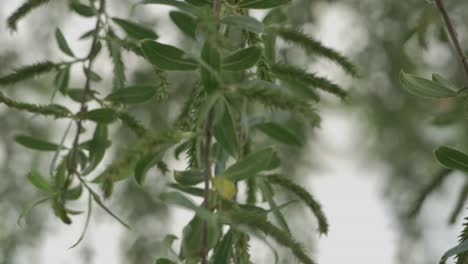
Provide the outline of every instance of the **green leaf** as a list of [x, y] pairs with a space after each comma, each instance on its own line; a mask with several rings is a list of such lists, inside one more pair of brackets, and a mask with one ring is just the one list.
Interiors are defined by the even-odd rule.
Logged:
[[243, 180], [253, 176], [262, 171], [271, 169], [271, 163], [275, 158], [275, 151], [271, 148], [266, 148], [250, 154], [245, 157], [241, 160], [232, 165], [224, 171], [222, 175], [235, 182]]
[[[182, 246], [182, 250], [183, 254], [186, 258], [197, 256], [200, 254], [202, 247], [202, 242], [201, 238], [203, 233], [204, 227], [204, 222], [200, 217], [195, 216], [187, 225], [183, 230]], [[220, 226], [214, 221], [207, 221], [207, 234], [208, 234], [206, 246], [207, 246], [206, 250], [213, 248], [216, 244], [221, 234]]]
[[78, 115], [78, 117], [84, 120], [89, 120], [102, 124], [109, 124], [115, 121], [117, 117], [117, 116], [116, 112], [112, 109], [106, 108], [103, 108], [99, 109], [95, 109]]
[[64, 36], [59, 28], [57, 28], [55, 32], [55, 35], [57, 43], [61, 51], [68, 55], [72, 57], [76, 57], [75, 56], [73, 52], [69, 46]]
[[219, 176], [214, 178], [213, 183], [216, 190], [223, 198], [228, 200], [232, 200], [237, 192], [237, 189], [234, 183], [230, 180], [225, 177], [221, 176]]
[[192, 38], [195, 39], [196, 35], [197, 23], [195, 19], [191, 16], [185, 13], [176, 11], [172, 11], [168, 13], [170, 17], [173, 22], [183, 33]]
[[293, 145], [299, 147], [301, 146], [303, 142], [302, 141], [297, 135], [285, 127], [277, 123], [271, 122], [267, 122], [259, 124], [256, 127], [265, 134], [274, 139], [282, 143], [289, 145]]
[[161, 152], [153, 153], [149, 154], [144, 157], [136, 164], [134, 173], [136, 182], [140, 185], [143, 185], [144, 180], [148, 171], [153, 167], [158, 164], [159, 161], [161, 161], [164, 155], [164, 151], [159, 151]]
[[111, 19], [123, 30], [124, 30], [127, 35], [133, 38], [138, 40], [147, 39], [157, 39], [158, 35], [151, 29], [137, 23], [127, 20], [115, 17]]
[[70, 66], [68, 66], [61, 69], [57, 72], [54, 82], [54, 83], [57, 88], [62, 94], [66, 94], [69, 86], [70, 74]]
[[145, 0], [140, 3], [141, 4], [150, 4], [167, 5], [175, 7], [182, 11], [192, 14], [195, 14], [197, 10], [197, 8], [181, 1], [173, 0]]
[[233, 232], [231, 228], [224, 236], [221, 242], [217, 247], [214, 252], [213, 259], [213, 263], [229, 263], [229, 259], [231, 258], [233, 245]]
[[36, 171], [30, 171], [32, 172], [28, 173], [27, 177], [30, 183], [36, 187], [39, 190], [45, 193], [51, 194], [54, 193], [54, 190], [50, 183], [41, 175]]
[[[209, 65], [216, 73], [220, 73], [221, 63], [221, 57], [218, 50], [214, 47], [207, 41], [204, 45], [202, 49], [202, 57], [203, 61]], [[202, 66], [201, 72], [202, 80], [206, 90], [209, 92], [213, 91], [217, 89], [219, 85], [217, 78], [209, 70]]]
[[161, 258], [156, 260], [156, 264], [176, 264], [176, 262], [174, 262], [166, 258]]
[[142, 103], [148, 101], [152, 99], [156, 93], [157, 88], [152, 86], [146, 85], [133, 85], [135, 86], [130, 86], [116, 91], [107, 96], [105, 99], [106, 100], [117, 103], [130, 104], [135, 104]]
[[175, 181], [184, 186], [191, 186], [196, 185], [204, 181], [205, 177], [204, 170], [199, 170], [191, 169], [193, 170], [185, 171], [180, 171], [174, 170], [174, 177]]
[[230, 107], [226, 104], [225, 109], [220, 121], [215, 125], [213, 134], [217, 141], [232, 157], [237, 158], [239, 149], [238, 136], [234, 119], [232, 117]]
[[74, 1], [70, 1], [69, 8], [78, 14], [84, 17], [93, 17], [96, 15], [96, 11], [91, 7], [87, 5], [85, 5], [81, 3], [77, 0], [72, 0]]
[[60, 219], [61, 219], [63, 223], [67, 224], [71, 224], [72, 222], [71, 220], [67, 214], [67, 210], [64, 206], [59, 200], [58, 197], [54, 199], [52, 203], [52, 207], [55, 215]]
[[258, 46], [251, 46], [251, 47], [240, 50], [229, 56], [224, 59], [222, 66], [224, 70], [233, 71], [239, 71], [248, 69], [252, 67], [257, 63], [260, 58], [262, 54], [262, 48]]
[[41, 204], [50, 200], [52, 198], [48, 197], [44, 197], [46, 198], [41, 199], [30, 204], [29, 204], [23, 208], [17, 220], [17, 224], [20, 225], [21, 225], [21, 220], [29, 214], [31, 210], [35, 208], [37, 206]]
[[92, 172], [99, 164], [102, 160], [108, 147], [111, 145], [108, 139], [108, 128], [106, 124], [98, 123], [96, 127], [94, 132], [93, 137], [89, 143], [89, 164], [87, 168], [81, 174], [86, 175]]
[[437, 82], [432, 81], [422, 78], [413, 75], [407, 74], [402, 71], [400, 74], [400, 82], [405, 89], [410, 93], [416, 96], [434, 98], [443, 98], [452, 97], [456, 96], [456, 92], [450, 90], [450, 88], [443, 85]]
[[15, 141], [21, 145], [27, 148], [28, 148], [41, 151], [56, 151], [59, 147], [60, 149], [59, 145], [31, 137], [29, 136], [19, 135], [15, 137]]
[[68, 190], [65, 193], [65, 199], [70, 200], [76, 200], [80, 198], [83, 192], [83, 187], [80, 185], [78, 185], [78, 186]]
[[467, 252], [468, 250], [468, 240], [465, 240], [456, 246], [452, 248], [445, 252], [440, 261], [440, 264], [445, 264], [447, 259], [452, 256]]
[[442, 146], [435, 149], [434, 154], [438, 162], [444, 167], [451, 169], [462, 170], [460, 171], [468, 172], [468, 155], [461, 151], [446, 146]]
[[265, 9], [272, 8], [291, 3], [293, 1], [291, 0], [242, 0], [236, 5], [240, 8], [261, 9]]
[[195, 70], [198, 66], [196, 62], [192, 59], [186, 58], [187, 56], [183, 51], [175, 47], [150, 40], [142, 40], [141, 45], [142, 49], [145, 56], [148, 61], [155, 66], [163, 70], [173, 70], [186, 71]]
[[87, 102], [93, 99], [94, 98], [90, 95], [86, 93], [84, 89], [69, 89], [67, 93], [67, 94], [73, 101], [81, 103], [83, 102]]
[[263, 24], [256, 19], [250, 16], [246, 15], [240, 15], [238, 16], [230, 16], [223, 18], [220, 22], [224, 24], [234, 26], [247, 31], [259, 34], [263, 33], [264, 29], [264, 28]]
[[188, 186], [172, 183], [167, 186], [173, 189], [178, 190], [185, 193], [196, 196], [201, 197], [203, 197], [204, 193], [204, 190], [200, 188]]
[[455, 92], [459, 91], [460, 90], [456, 87], [457, 86], [439, 74], [435, 73], [433, 73], [432, 78], [433, 81], [438, 83], [446, 87]]

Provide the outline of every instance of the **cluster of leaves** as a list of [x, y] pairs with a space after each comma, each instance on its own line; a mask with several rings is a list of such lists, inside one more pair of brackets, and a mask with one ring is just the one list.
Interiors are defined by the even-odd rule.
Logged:
[[[137, 22], [115, 17], [108, 13], [105, 0], [90, 0], [86, 3], [76, 0], [68, 2], [71, 11], [87, 19], [96, 19], [95, 27], [83, 34], [81, 39], [91, 40], [90, 52], [84, 57], [77, 57], [61, 30], [57, 28], [55, 35], [58, 47], [70, 60], [63, 62], [43, 62], [19, 68], [0, 78], [0, 85], [8, 86], [51, 72], [55, 73], [54, 88], [50, 105], [36, 105], [14, 100], [0, 94], [0, 102], [10, 107], [44, 116], [70, 119], [70, 124], [58, 144], [26, 135], [20, 135], [15, 138], [16, 142], [30, 149], [55, 153], [50, 165], [49, 178], [34, 170], [28, 174], [28, 180], [46, 196], [26, 208], [21, 217], [38, 204], [49, 201], [56, 216], [68, 225], [72, 222], [72, 216], [82, 212], [68, 208], [68, 202], [80, 198], [85, 190], [88, 195], [87, 221], [83, 234], [73, 246], [77, 245], [83, 238], [90, 219], [92, 206], [96, 204], [125, 226], [129, 226], [106, 207], [101, 197], [108, 198], [112, 195], [115, 184], [133, 176], [137, 184], [143, 186], [148, 171], [156, 166], [164, 175], [171, 170], [164, 160], [164, 155], [173, 154], [177, 158], [184, 153], [188, 161], [187, 170], [173, 172], [174, 180], [168, 186], [172, 190], [159, 197], [164, 204], [186, 207], [194, 212], [193, 219], [184, 227], [180, 251], [175, 259], [159, 258], [155, 263], [176, 263], [184, 260], [188, 263], [249, 263], [248, 243], [250, 235], [265, 240], [265, 235], [286, 247], [303, 263], [315, 263], [300, 244], [291, 235], [287, 221], [280, 209], [292, 203], [277, 206], [273, 185], [290, 192], [307, 205], [318, 220], [319, 234], [328, 234], [328, 222], [318, 201], [305, 189], [281, 173], [281, 160], [274, 145], [279, 144], [295, 148], [303, 146], [304, 141], [296, 132], [285, 125], [288, 115], [301, 118], [312, 127], [318, 126], [321, 119], [313, 105], [320, 100], [319, 89], [343, 99], [347, 96], [346, 90], [327, 79], [276, 59], [277, 51], [276, 39], [280, 38], [301, 47], [310, 55], [319, 55], [334, 61], [353, 77], [358, 75], [356, 69], [347, 58], [300, 31], [286, 26], [288, 21], [284, 11], [292, 0], [242, 0], [238, 1], [200, 0], [145, 0], [138, 5], [168, 5], [177, 9], [168, 14], [177, 28], [191, 41], [193, 48], [188, 50], [156, 41], [159, 35], [150, 28]], [[166, 99], [168, 86], [165, 75], [172, 70], [192, 73], [197, 79], [179, 117], [171, 129], [162, 133], [152, 133], [126, 111], [128, 106]], [[128, 84], [122, 59], [123, 50], [147, 60], [161, 81], [158, 85], [148, 84]], [[107, 128], [119, 120], [139, 136], [103, 170], [98, 170], [112, 142]], [[113, 90], [103, 97], [93, 88], [103, 79], [93, 68], [95, 58], [103, 51], [103, 46], [107, 47], [109, 59], [113, 64]], [[27, 0], [8, 20], [9, 27], [14, 31], [18, 21], [30, 12], [50, 1]], [[84, 82], [82, 88], [69, 88], [71, 68], [83, 67]], [[79, 111], [74, 113], [65, 106], [53, 103], [56, 95], [66, 97], [77, 103]], [[262, 22], [247, 14], [250, 9], [271, 9]], [[246, 204], [237, 200], [238, 185], [243, 182], [249, 191]], [[71, 145], [64, 144], [74, 123], [76, 128]], [[282, 111], [281, 119], [266, 115], [264, 108], [269, 111]], [[89, 128], [95, 129], [91, 138], [83, 140], [83, 131]], [[259, 207], [259, 194], [269, 205], [269, 210]], [[202, 204], [196, 204], [189, 196], [204, 198]], [[253, 140], [262, 135], [270, 140], [263, 141]], [[271, 212], [278, 227], [267, 218]], [[94, 190], [94, 185], [99, 185], [102, 194]]]
[[[423, 98], [444, 99], [451, 98], [460, 100], [465, 109], [468, 105], [466, 99], [468, 94], [465, 87], [460, 87], [439, 74], [433, 73], [431, 80], [402, 72], [400, 74], [400, 84], [411, 94]], [[468, 172], [468, 156], [465, 152], [449, 146], [439, 146], [434, 151], [435, 160], [444, 168], [437, 172], [432, 180], [423, 190], [408, 215], [413, 216], [419, 212], [426, 197], [437, 187], [454, 171], [459, 171], [464, 173]], [[432, 5], [424, 10], [420, 23], [419, 41], [421, 45], [425, 46], [425, 36], [428, 25], [434, 22], [436, 14], [433, 12], [439, 10], [444, 18], [449, 34], [452, 38], [452, 42], [457, 49], [460, 44], [452, 25], [442, 1], [435, 1], [436, 8]], [[468, 258], [466, 251], [468, 251], [468, 246], [467, 225], [465, 223], [460, 239], [459, 244], [446, 252], [442, 257], [440, 263], [445, 263], [449, 257], [456, 255], [457, 259], [457, 263], [465, 263]], [[464, 203], [468, 197], [468, 184], [461, 187], [454, 209], [450, 217], [450, 223], [454, 224], [462, 211]], [[468, 76], [468, 66], [465, 62], [466, 58], [462, 55], [462, 64]]]

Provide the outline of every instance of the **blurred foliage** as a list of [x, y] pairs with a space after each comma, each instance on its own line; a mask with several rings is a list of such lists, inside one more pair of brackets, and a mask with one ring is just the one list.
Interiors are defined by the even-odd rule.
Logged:
[[[468, 146], [464, 134], [467, 128], [463, 106], [458, 99], [426, 100], [417, 98], [404, 91], [399, 82], [400, 70], [428, 77], [433, 72], [438, 72], [463, 87], [465, 80], [447, 37], [442, 21], [432, 5], [426, 1], [414, 0], [403, 1], [315, 1], [297, 0], [288, 11], [294, 25], [300, 28], [305, 25], [314, 27], [318, 21], [320, 10], [337, 7], [344, 8], [354, 16], [359, 23], [349, 27], [355, 31], [364, 30], [365, 46], [363, 50], [348, 49], [359, 68], [361, 78], [353, 81], [347, 110], [356, 111], [360, 118], [360, 138], [356, 139], [364, 146], [370, 162], [384, 163], [385, 185], [384, 193], [388, 198], [400, 223], [401, 235], [399, 263], [416, 263], [412, 251], [417, 247], [415, 241], [422, 238], [423, 227], [419, 220], [407, 216], [429, 186], [433, 190], [439, 188], [443, 180], [433, 183], [440, 169], [433, 156], [433, 149], [442, 144], [454, 145], [466, 150]], [[16, 254], [23, 248], [33, 247], [41, 241], [47, 216], [39, 210], [33, 210], [23, 228], [16, 227], [16, 217], [24, 205], [34, 200], [35, 196], [30, 187], [24, 187], [26, 168], [39, 166], [44, 157], [26, 155], [25, 151], [10, 141], [14, 132], [21, 131], [31, 134], [48, 136], [51, 123], [31, 122], [30, 116], [1, 107], [0, 116], [2, 124], [0, 166], [3, 175], [0, 189], [0, 263], [15, 263]], [[117, 212], [123, 208], [134, 208], [126, 218], [138, 228], [122, 241], [122, 247], [128, 251], [126, 263], [152, 263], [158, 249], [164, 250], [160, 243], [165, 234], [164, 224], [167, 220], [168, 208], [155, 199], [161, 188], [164, 177], [154, 177], [157, 172], [153, 171], [148, 176], [149, 188], [143, 191], [133, 183], [120, 186], [113, 205]], [[128, 109], [130, 113], [144, 121], [146, 126], [153, 130], [165, 129], [174, 121], [183, 103], [191, 91], [185, 87], [194, 81], [185, 74], [171, 73], [168, 79], [172, 86], [168, 93], [172, 99], [171, 104], [158, 104], [153, 107], [139, 106]], [[462, 43], [468, 43], [468, 21], [464, 18], [468, 5], [467, 1], [447, 0], [447, 7], [456, 25]], [[165, 22], [145, 11], [133, 12], [128, 1], [115, 1], [116, 11], [153, 25]], [[159, 82], [152, 69], [137, 63], [128, 78], [136, 82]], [[7, 73], [12, 62], [25, 61], [24, 55], [12, 53], [13, 47], [1, 51], [0, 73]], [[45, 99], [45, 91], [51, 91], [44, 84], [50, 80], [38, 79], [24, 84], [40, 98]], [[286, 166], [293, 175], [297, 166], [297, 156], [307, 154], [286, 149], [281, 158], [288, 161]], [[130, 139], [136, 138], [128, 128], [114, 130], [119, 139], [114, 151], [118, 151]], [[296, 120], [291, 119], [289, 124], [313, 141], [315, 136]], [[286, 61], [300, 60], [290, 46], [285, 46], [281, 54]], [[52, 3], [48, 6], [58, 18], [56, 24], [64, 23], [65, 18], [60, 16], [61, 4]], [[441, 256], [428, 254], [419, 263], [433, 262]], [[38, 49], [45, 51], [49, 49], [47, 41], [36, 41]], [[27, 23], [28, 31], [33, 32], [42, 26], [33, 24], [34, 20]], [[328, 107], [337, 107], [334, 100], [325, 100], [320, 103]], [[56, 27], [49, 27], [46, 34], [51, 39]], [[41, 20], [50, 14], [45, 12], [32, 19]], [[9, 95], [22, 96], [21, 91], [8, 91]], [[15, 35], [3, 34], [2, 38], [15, 38]], [[466, 188], [463, 186], [449, 186], [455, 190]], [[26, 27], [26, 22], [21, 22], [18, 27]], [[15, 1], [7, 1], [0, 4], [7, 5]], [[142, 252], [153, 252], [153, 257]], [[456, 200], [449, 205], [456, 207]], [[189, 47], [190, 43], [185, 41], [184, 46]], [[348, 36], [342, 36], [345, 43]]]

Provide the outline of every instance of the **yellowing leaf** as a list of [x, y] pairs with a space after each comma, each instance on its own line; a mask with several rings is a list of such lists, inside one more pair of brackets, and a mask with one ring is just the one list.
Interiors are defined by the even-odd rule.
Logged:
[[214, 186], [219, 194], [224, 198], [230, 200], [232, 200], [237, 191], [234, 183], [225, 177], [219, 176], [214, 178]]

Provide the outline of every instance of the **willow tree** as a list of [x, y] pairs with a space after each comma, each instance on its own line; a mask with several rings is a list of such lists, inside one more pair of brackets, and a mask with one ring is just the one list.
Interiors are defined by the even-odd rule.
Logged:
[[[306, 205], [317, 218], [318, 234], [328, 234], [328, 223], [320, 204], [310, 192], [292, 179], [282, 165], [281, 154], [277, 145], [285, 145], [292, 148], [304, 146], [304, 138], [287, 124], [289, 119], [296, 118], [311, 128], [317, 128], [321, 121], [316, 106], [323, 90], [345, 100], [348, 92], [333, 81], [277, 58], [280, 39], [304, 50], [307, 55], [326, 57], [342, 67], [345, 72], [354, 77], [358, 75], [355, 66], [344, 56], [290, 25], [285, 10], [295, 3], [290, 0], [145, 0], [136, 5], [167, 5], [173, 7], [168, 16], [184, 36], [191, 40], [192, 46], [188, 49], [156, 41], [165, 30], [152, 28], [132, 20], [113, 16], [107, 9], [113, 2], [102, 0], [69, 0], [69, 11], [88, 19], [95, 19], [95, 26], [80, 37], [89, 42], [89, 52], [85, 57], [76, 56], [61, 30], [57, 27], [55, 34], [57, 46], [69, 59], [64, 61], [43, 61], [18, 68], [0, 78], [0, 86], [20, 86], [22, 81], [48, 74], [55, 75], [50, 91], [50, 102], [39, 105], [28, 103], [26, 98], [13, 99], [0, 92], [0, 103], [41, 117], [70, 120], [61, 138], [44, 139], [22, 134], [14, 138], [17, 143], [34, 151], [48, 151], [54, 153], [47, 172], [32, 169], [26, 178], [45, 196], [25, 208], [19, 220], [37, 205], [48, 203], [57, 217], [65, 224], [71, 224], [74, 216], [81, 212], [70, 208], [70, 203], [85, 195], [88, 200], [86, 223], [82, 234], [71, 247], [76, 247], [83, 240], [95, 206], [99, 207], [128, 229], [132, 226], [107, 207], [105, 200], [111, 198], [116, 184], [137, 184], [144, 188], [146, 175], [154, 166], [164, 174], [173, 174], [173, 180], [167, 187], [167, 191], [158, 197], [166, 205], [183, 207], [193, 211], [193, 217], [183, 229], [180, 250], [171, 256], [158, 258], [155, 263], [250, 263], [249, 241], [252, 236], [265, 241], [268, 237], [288, 249], [301, 263], [316, 263], [291, 233], [287, 218], [281, 210], [297, 200], [278, 205], [277, 192], [289, 192]], [[168, 94], [172, 86], [166, 77], [176, 70], [195, 76], [188, 97], [170, 128], [160, 132], [151, 131], [126, 110], [132, 105], [151, 102], [148, 106], [172, 101]], [[123, 52], [128, 52], [145, 61], [160, 82], [154, 83], [128, 83]], [[119, 122], [133, 131], [138, 138], [135, 142], [126, 142], [127, 148], [109, 162], [104, 161], [113, 140], [107, 128]], [[18, 30], [18, 22], [36, 9], [46, 7], [51, 0], [27, 0], [6, 21], [12, 31]], [[103, 80], [95, 63], [98, 56], [107, 56], [113, 67], [112, 88], [97, 90], [96, 83]], [[187, 170], [175, 171], [167, 161], [168, 154], [186, 161]], [[75, 68], [82, 68], [82, 88], [71, 88], [69, 83]], [[267, 10], [262, 22], [248, 14], [250, 10]], [[244, 202], [239, 199], [238, 191], [246, 191]], [[75, 105], [61, 104], [65, 98], [73, 101]], [[268, 208], [258, 206], [263, 200], [269, 204]], [[173, 235], [168, 234], [166, 241], [174, 240]]]

